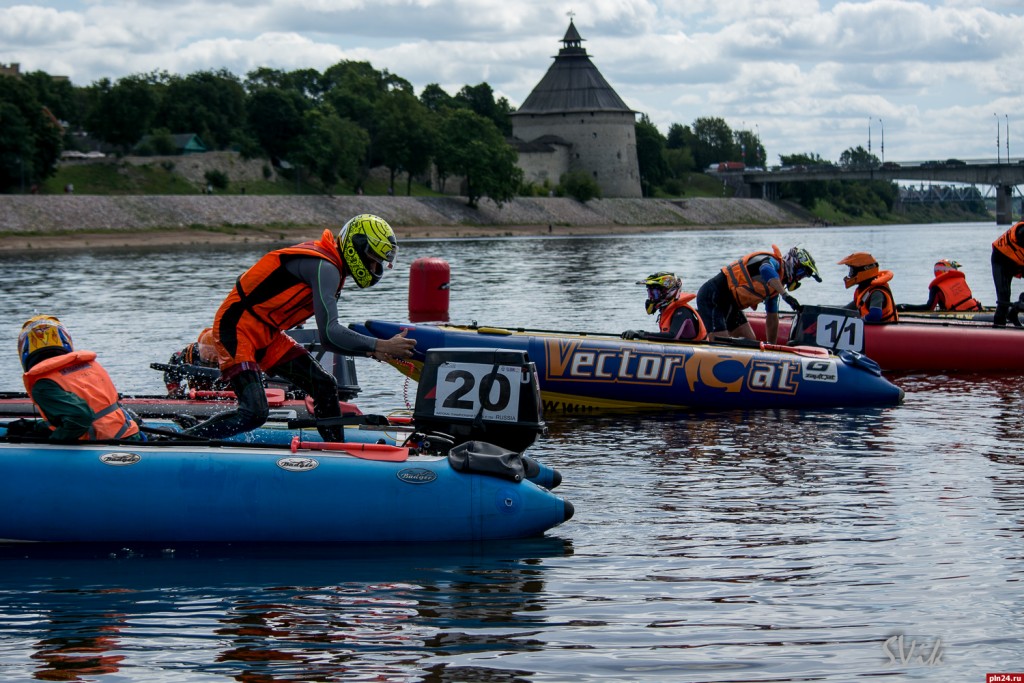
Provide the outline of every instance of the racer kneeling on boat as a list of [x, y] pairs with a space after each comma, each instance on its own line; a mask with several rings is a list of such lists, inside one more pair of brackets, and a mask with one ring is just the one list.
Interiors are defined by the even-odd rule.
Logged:
[[314, 315], [322, 344], [333, 353], [359, 354], [383, 360], [411, 357], [415, 342], [405, 337], [405, 331], [385, 340], [359, 334], [339, 322], [337, 301], [346, 277], [351, 276], [359, 288], [372, 287], [394, 263], [398, 244], [390, 224], [375, 215], [363, 214], [351, 218], [336, 235], [326, 229], [318, 240], [270, 251], [239, 277], [216, 314], [212, 332], [223, 380], [229, 381], [238, 401], [237, 409], [221, 413], [184, 431], [197, 437], [226, 438], [261, 426], [269, 417], [269, 408], [260, 371], [282, 377], [312, 396], [315, 418], [328, 421], [317, 426], [319, 434], [328, 441], [343, 441], [343, 427], [328, 422], [341, 416], [337, 380], [315, 360], [308, 350], [285, 333]]
[[24, 371], [23, 379], [27, 392], [44, 419], [19, 419], [7, 424], [7, 436], [12, 437], [44, 437], [53, 442], [66, 442], [117, 439], [146, 440], [132, 416], [120, 405], [117, 391], [108, 373], [96, 360], [96, 352], [75, 349], [69, 332], [57, 318], [49, 315], [38, 315], [23, 324], [18, 340], [19, 355]]
[[164, 381], [170, 398], [186, 398], [191, 390], [206, 391], [224, 390], [228, 388], [227, 384], [214, 377], [199, 372], [208, 369], [211, 374], [219, 375], [218, 366], [218, 354], [213, 341], [212, 328], [208, 327], [200, 332], [197, 339], [172, 355], [167, 363], [169, 367], [164, 373]]
[[894, 274], [887, 270], [880, 270], [877, 261], [869, 252], [857, 252], [849, 255], [837, 263], [849, 266], [849, 275], [843, 279], [847, 289], [856, 285], [853, 301], [844, 308], [858, 310], [863, 320], [868, 323], [894, 323], [898, 321], [898, 315], [893, 295], [888, 284]]
[[778, 333], [778, 301], [780, 297], [795, 311], [801, 310], [800, 304], [790, 293], [799, 287], [802, 279], [809, 277], [820, 283], [821, 279], [812, 256], [803, 248], [794, 247], [784, 256], [779, 248], [773, 244], [772, 252], [763, 251], [751, 253], [728, 265], [701, 286], [697, 295], [698, 311], [711, 339], [724, 336], [739, 337], [755, 340], [756, 336], [742, 311], [747, 308], [756, 309], [757, 305], [764, 301], [766, 314], [766, 339], [768, 343], [776, 344]]
[[708, 336], [705, 327], [697, 311], [690, 303], [697, 295], [682, 291], [681, 279], [668, 272], [657, 272], [634, 284], [647, 286], [646, 310], [649, 315], [658, 313], [659, 333], [650, 333], [640, 330], [627, 330], [620, 335], [624, 339], [635, 339], [681, 341], [703, 341]]
[[934, 278], [929, 285], [929, 297], [927, 303], [922, 305], [904, 304], [896, 304], [897, 311], [979, 311], [983, 308], [981, 303], [973, 297], [973, 293], [967, 284], [964, 273], [959, 270], [962, 265], [954, 260], [942, 259], [934, 263]]

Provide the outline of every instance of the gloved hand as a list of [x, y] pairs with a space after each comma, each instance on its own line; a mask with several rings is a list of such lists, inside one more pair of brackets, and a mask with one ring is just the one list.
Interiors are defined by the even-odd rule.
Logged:
[[904, 303], [900, 303], [902, 304], [896, 304], [895, 308], [898, 312], [902, 312], [910, 310], [909, 305]]
[[799, 312], [802, 310], [802, 306], [800, 304], [797, 299], [790, 294], [785, 293], [781, 295], [783, 300], [793, 311]]
[[25, 437], [35, 435], [35, 420], [19, 419], [8, 423], [6, 427], [8, 437]]
[[644, 331], [640, 330], [626, 330], [620, 335], [622, 339], [630, 340], [639, 339], [645, 339], [646, 335]]
[[1020, 302], [1011, 304], [1007, 317], [1008, 321], [1014, 326], [1019, 328], [1024, 327], [1019, 317], [1020, 313], [1024, 307]]

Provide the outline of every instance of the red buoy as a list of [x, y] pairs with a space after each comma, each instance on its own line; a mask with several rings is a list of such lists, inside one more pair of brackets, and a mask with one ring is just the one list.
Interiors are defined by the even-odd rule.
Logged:
[[448, 262], [443, 259], [435, 257], [422, 257], [414, 260], [410, 267], [409, 290], [408, 300], [409, 306], [409, 321], [414, 322], [425, 322], [430, 321], [447, 322], [449, 318], [449, 308], [450, 270]]

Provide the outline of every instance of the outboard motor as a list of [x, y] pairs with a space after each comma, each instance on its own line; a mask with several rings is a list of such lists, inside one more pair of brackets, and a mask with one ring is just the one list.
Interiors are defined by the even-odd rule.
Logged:
[[[354, 359], [350, 355], [337, 354], [326, 349], [320, 341], [318, 329], [314, 328], [299, 328], [288, 330], [287, 334], [304, 346], [323, 367], [336, 378], [338, 387], [339, 399], [343, 401], [351, 401], [359, 394], [361, 389], [358, 384]], [[271, 382], [275, 382], [274, 378], [270, 378]]]
[[414, 429], [430, 438], [450, 438], [453, 446], [470, 441], [482, 441], [519, 453], [531, 446], [546, 429], [543, 419], [539, 385], [535, 364], [529, 360], [526, 351], [501, 349], [459, 348], [428, 349], [419, 382], [413, 417]]

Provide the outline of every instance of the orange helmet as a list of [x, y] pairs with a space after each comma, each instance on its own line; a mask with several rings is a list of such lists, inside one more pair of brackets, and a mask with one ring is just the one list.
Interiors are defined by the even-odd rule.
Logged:
[[934, 274], [936, 277], [943, 273], [955, 270], [959, 270], [961, 264], [954, 260], [941, 259], [934, 264]]
[[844, 278], [845, 287], [849, 288], [853, 286], [872, 279], [879, 274], [879, 267], [877, 262], [873, 256], [866, 252], [857, 252], [849, 255], [837, 263], [840, 265], [845, 265], [849, 266], [849, 275]]

